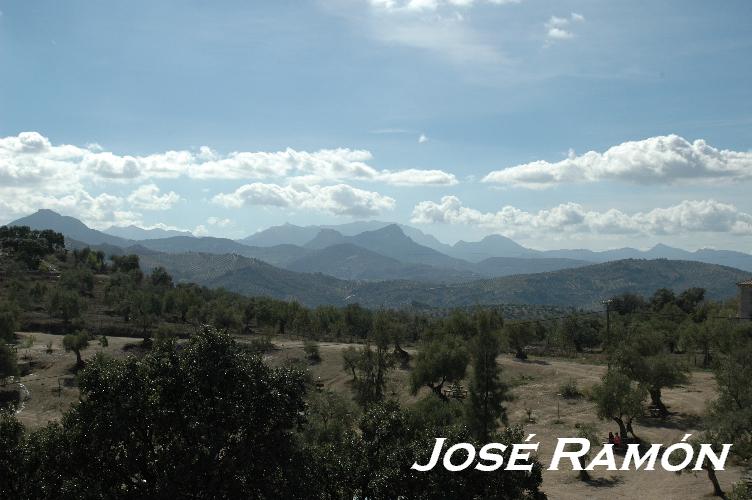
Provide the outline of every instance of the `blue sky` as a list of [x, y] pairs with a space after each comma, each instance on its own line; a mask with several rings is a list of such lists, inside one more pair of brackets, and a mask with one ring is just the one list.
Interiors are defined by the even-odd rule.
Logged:
[[691, 248], [709, 246], [752, 251], [752, 35], [752, 2], [648, 2], [463, 0], [177, 1], [0, 1], [0, 224], [43, 206], [79, 217], [99, 229], [114, 224], [165, 225], [217, 236], [239, 237], [287, 221], [298, 224], [333, 223], [369, 218], [410, 223], [449, 242], [499, 232], [536, 248], [647, 246], [660, 242]]

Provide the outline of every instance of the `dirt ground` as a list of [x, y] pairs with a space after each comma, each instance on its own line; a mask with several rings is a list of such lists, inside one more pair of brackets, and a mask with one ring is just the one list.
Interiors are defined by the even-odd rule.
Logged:
[[[614, 423], [597, 421], [593, 405], [587, 399], [565, 400], [559, 396], [561, 383], [573, 378], [582, 391], [599, 382], [606, 368], [578, 361], [552, 358], [535, 358], [525, 363], [504, 355], [501, 360], [504, 377], [513, 387], [514, 400], [506, 405], [510, 424], [524, 423], [526, 432], [535, 434], [540, 443], [539, 456], [545, 467], [549, 463], [558, 437], [573, 437], [577, 434], [576, 424], [592, 423], [604, 439], [608, 432], [619, 430]], [[589, 498], [618, 499], [691, 499], [712, 497], [712, 487], [704, 472], [680, 475], [662, 470], [613, 472], [599, 470], [592, 473], [593, 481], [586, 483], [579, 480], [572, 470], [544, 471], [543, 489], [551, 499], [582, 499]], [[22, 337], [34, 336], [34, 344], [28, 349], [19, 348], [19, 362], [28, 363], [30, 372], [21, 378], [31, 396], [17, 416], [30, 429], [58, 419], [62, 413], [79, 398], [74, 376], [75, 354], [63, 351], [62, 336], [37, 333], [21, 333]], [[709, 372], [694, 372], [688, 386], [664, 391], [664, 401], [674, 414], [666, 420], [646, 418], [635, 423], [635, 432], [647, 442], [670, 444], [679, 441], [685, 433], [695, 433], [699, 416], [714, 393], [714, 380]], [[349, 394], [349, 375], [343, 371], [341, 351], [350, 344], [321, 342], [320, 347], [322, 361], [310, 367], [313, 377], [331, 390]], [[303, 358], [302, 341], [283, 339], [273, 339], [276, 349], [265, 357], [272, 365], [281, 363], [286, 359]], [[102, 350], [116, 357], [128, 356], [127, 346], [136, 346], [141, 340], [132, 338], [108, 337], [108, 347], [102, 348], [96, 340], [82, 354], [85, 359]], [[406, 404], [416, 399], [407, 391], [409, 371], [398, 369], [393, 372], [387, 392]], [[740, 471], [733, 466], [726, 471], [718, 471], [719, 480], [726, 491], [739, 479]], [[529, 422], [527, 410], [532, 410], [533, 422]], [[52, 353], [47, 352], [48, 342], [52, 343]]]

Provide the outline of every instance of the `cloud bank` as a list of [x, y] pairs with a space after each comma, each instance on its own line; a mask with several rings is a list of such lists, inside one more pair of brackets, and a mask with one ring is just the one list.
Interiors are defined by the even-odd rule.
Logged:
[[752, 152], [744, 152], [718, 149], [699, 139], [691, 142], [677, 135], [656, 136], [645, 140], [625, 142], [612, 147], [602, 153], [591, 151], [579, 156], [572, 154], [566, 159], [558, 162], [536, 161], [491, 172], [483, 178], [483, 182], [514, 187], [545, 188], [560, 184], [605, 181], [619, 181], [640, 184], [663, 184], [684, 181], [746, 181], [752, 179]]
[[454, 196], [444, 196], [440, 202], [424, 201], [414, 206], [411, 222], [418, 224], [451, 224], [468, 225], [512, 236], [544, 236], [551, 233], [568, 234], [633, 235], [667, 235], [704, 232], [711, 233], [728, 232], [741, 235], [752, 235], [752, 215], [740, 211], [732, 205], [710, 200], [686, 200], [673, 206], [628, 214], [616, 209], [601, 211], [588, 210], [578, 203], [567, 203], [535, 212], [528, 212], [512, 206], [505, 206], [496, 212], [484, 212], [464, 206], [460, 199]]
[[[218, 196], [225, 206], [261, 205], [291, 208], [306, 207], [338, 215], [370, 215], [394, 208], [394, 199], [374, 192], [348, 186], [347, 181], [379, 183], [395, 186], [452, 186], [458, 182], [454, 174], [435, 169], [378, 169], [369, 163], [374, 159], [370, 151], [344, 148], [298, 151], [291, 148], [273, 152], [238, 151], [223, 155], [205, 146], [195, 151], [173, 150], [146, 155], [115, 154], [94, 143], [84, 146], [54, 144], [39, 132], [23, 132], [15, 136], [0, 138], [0, 217], [10, 217], [29, 213], [41, 207], [57, 210], [80, 217], [95, 227], [137, 224], [143, 219], [140, 211], [164, 211], [175, 207], [183, 198], [174, 191], [162, 192], [155, 182], [179, 178], [203, 181], [224, 180], [247, 181], [245, 185], [232, 193]], [[132, 184], [138, 185], [131, 193], [119, 196], [107, 193], [91, 194], [93, 190], [121, 190]], [[247, 182], [279, 178], [277, 183]]]
[[296, 209], [310, 209], [335, 215], [364, 216], [371, 216], [394, 208], [395, 203], [394, 199], [375, 192], [360, 189], [344, 184], [330, 186], [308, 185], [293, 185], [281, 186], [277, 184], [253, 183], [242, 186], [233, 192], [217, 194], [212, 201], [227, 208], [239, 208], [253, 205], [282, 207]]

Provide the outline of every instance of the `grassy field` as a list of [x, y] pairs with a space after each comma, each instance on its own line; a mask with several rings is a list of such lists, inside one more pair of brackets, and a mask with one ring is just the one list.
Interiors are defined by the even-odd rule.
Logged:
[[[604, 440], [608, 432], [618, 430], [614, 423], [597, 421], [592, 403], [585, 398], [566, 400], [559, 396], [561, 384], [570, 379], [576, 380], [578, 387], [585, 392], [603, 376], [605, 367], [588, 363], [586, 359], [536, 358], [523, 362], [506, 355], [500, 358], [505, 379], [513, 388], [514, 401], [507, 404], [510, 424], [524, 424], [527, 432], [536, 434], [541, 443], [539, 455], [545, 466], [549, 463], [557, 438], [575, 436], [578, 424], [593, 423]], [[591, 482], [583, 483], [572, 470], [544, 471], [543, 489], [551, 499], [614, 498], [641, 498], [686, 499], [711, 497], [712, 490], [704, 472], [680, 475], [660, 470], [655, 471], [595, 472]], [[21, 332], [20, 337], [34, 336], [34, 344], [28, 349], [19, 349], [20, 361], [30, 370], [21, 379], [32, 395], [18, 415], [25, 426], [36, 427], [61, 417], [63, 411], [77, 400], [78, 396], [73, 369], [75, 356], [62, 350], [62, 336]], [[694, 372], [688, 386], [665, 391], [665, 401], [674, 414], [666, 420], [645, 418], [635, 423], [635, 432], [643, 439], [651, 442], [669, 444], [679, 441], [684, 434], [696, 432], [699, 418], [707, 402], [714, 397], [714, 380], [709, 372]], [[342, 368], [341, 351], [350, 344], [338, 343], [320, 343], [321, 362], [310, 366], [311, 375], [327, 389], [345, 394], [350, 394], [349, 376]], [[290, 359], [304, 359], [303, 341], [286, 338], [274, 338], [275, 349], [264, 357], [271, 365], [279, 365]], [[108, 337], [108, 347], [102, 348], [95, 340], [83, 354], [86, 359], [100, 350], [117, 357], [139, 354], [139, 339]], [[412, 395], [407, 391], [409, 370], [397, 369], [391, 375], [388, 394], [404, 403], [413, 402], [424, 394]], [[732, 467], [718, 473], [722, 486], [729, 492], [732, 483], [738, 480], [741, 471]], [[47, 344], [51, 342], [52, 352], [48, 353]], [[532, 422], [527, 419], [531, 411]]]

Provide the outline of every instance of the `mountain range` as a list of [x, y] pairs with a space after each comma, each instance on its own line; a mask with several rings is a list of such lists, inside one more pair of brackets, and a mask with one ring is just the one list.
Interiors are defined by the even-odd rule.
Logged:
[[10, 223], [63, 232], [70, 247], [94, 246], [109, 254], [138, 253], [145, 271], [163, 265], [177, 281], [194, 282], [248, 294], [264, 294], [279, 298], [294, 298], [309, 305], [349, 303], [355, 301], [372, 306], [401, 306], [417, 303], [438, 307], [492, 303], [544, 304], [577, 307], [593, 307], [604, 297], [625, 291], [647, 294], [663, 286], [679, 289], [702, 285], [713, 298], [729, 297], [735, 293], [734, 282], [747, 278], [752, 269], [752, 255], [739, 252], [707, 249], [691, 252], [662, 245], [644, 251], [628, 248], [599, 252], [582, 249], [541, 251], [526, 248], [501, 235], [491, 235], [478, 242], [458, 242], [451, 246], [408, 226], [371, 221], [332, 226], [296, 226], [289, 224], [265, 230], [242, 240], [195, 236], [185, 234], [162, 237], [162, 233], [136, 228], [121, 228], [120, 236], [92, 229], [76, 219], [45, 209]]

